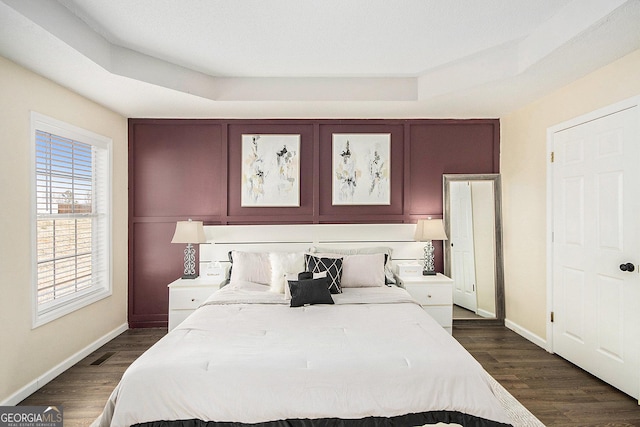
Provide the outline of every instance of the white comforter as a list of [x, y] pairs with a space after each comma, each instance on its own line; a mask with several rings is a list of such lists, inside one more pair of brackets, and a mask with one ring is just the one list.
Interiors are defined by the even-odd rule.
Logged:
[[374, 416], [387, 417], [438, 410], [455, 411], [503, 423], [510, 422], [491, 390], [485, 373], [481, 366], [402, 289], [391, 287], [345, 289], [343, 294], [333, 296], [336, 304], [290, 308], [280, 295], [267, 292], [268, 286], [228, 286], [212, 295], [197, 311], [134, 362], [126, 372], [94, 426], [127, 426], [148, 421], [190, 419], [252, 423], [298, 418], [334, 418], [356, 419]]

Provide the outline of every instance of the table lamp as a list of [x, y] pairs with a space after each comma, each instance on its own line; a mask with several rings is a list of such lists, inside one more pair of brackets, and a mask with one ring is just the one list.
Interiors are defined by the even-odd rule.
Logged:
[[417, 221], [414, 239], [417, 241], [422, 241], [426, 242], [424, 249], [424, 260], [423, 275], [435, 275], [434, 252], [433, 240], [447, 240], [442, 219], [431, 219], [430, 217], [427, 219], [422, 219]]
[[171, 243], [186, 243], [187, 245], [184, 251], [184, 273], [182, 277], [184, 279], [195, 279], [197, 276], [196, 272], [195, 253], [196, 253], [195, 248], [191, 245], [194, 243], [205, 243], [206, 239], [202, 221], [193, 221], [190, 219], [187, 221], [177, 221], [176, 228]]

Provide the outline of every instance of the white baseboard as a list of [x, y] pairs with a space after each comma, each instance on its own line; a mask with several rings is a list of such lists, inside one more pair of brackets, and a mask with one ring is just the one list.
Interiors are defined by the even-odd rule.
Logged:
[[477, 314], [482, 317], [485, 318], [495, 318], [496, 316], [496, 314], [482, 309], [478, 309]]
[[15, 406], [62, 373], [83, 359], [96, 350], [128, 329], [128, 324], [125, 323], [95, 341], [71, 356], [42, 375], [27, 384], [16, 392], [0, 402], [0, 406]]
[[505, 326], [509, 329], [515, 332], [533, 343], [546, 350], [547, 343], [545, 339], [537, 335], [515, 323], [505, 318]]

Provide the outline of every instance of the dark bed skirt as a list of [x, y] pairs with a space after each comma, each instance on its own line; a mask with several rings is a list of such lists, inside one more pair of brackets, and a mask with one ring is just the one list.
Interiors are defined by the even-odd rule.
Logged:
[[426, 424], [449, 423], [456, 423], [466, 427], [508, 427], [512, 425], [489, 420], [454, 411], [432, 411], [423, 413], [402, 415], [393, 417], [370, 417], [359, 419], [324, 418], [320, 419], [290, 419], [251, 424], [235, 422], [225, 422], [205, 421], [196, 419], [169, 421], [158, 421], [136, 424], [131, 427], [393, 427], [421, 426]]

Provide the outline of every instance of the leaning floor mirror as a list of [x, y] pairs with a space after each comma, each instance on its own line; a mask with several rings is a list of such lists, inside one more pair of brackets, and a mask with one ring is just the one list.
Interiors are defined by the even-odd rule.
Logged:
[[499, 174], [444, 174], [443, 179], [443, 199], [445, 228], [448, 238], [444, 243], [445, 274], [453, 279], [454, 320], [481, 320], [504, 323], [504, 287], [501, 206], [501, 180]]

